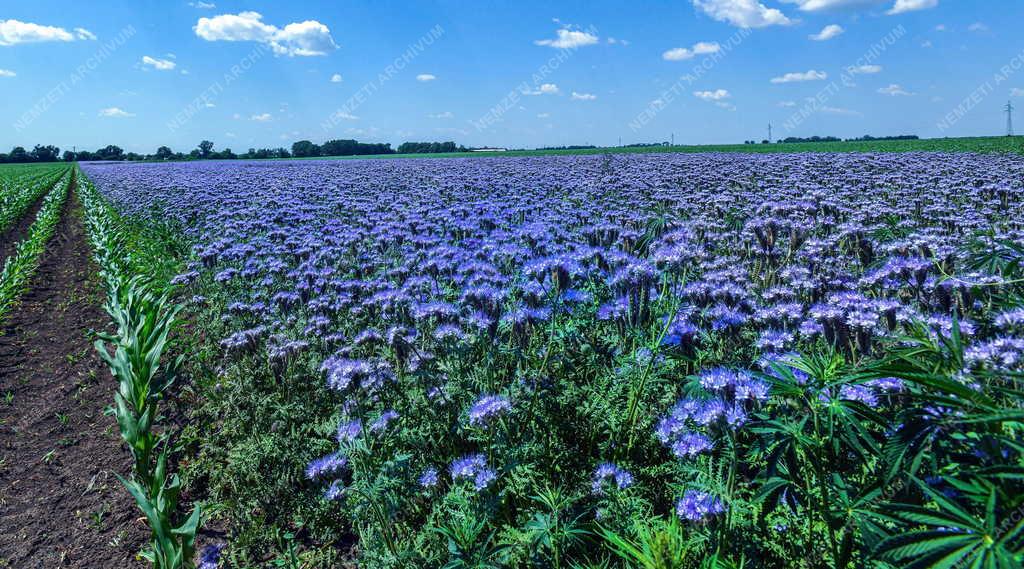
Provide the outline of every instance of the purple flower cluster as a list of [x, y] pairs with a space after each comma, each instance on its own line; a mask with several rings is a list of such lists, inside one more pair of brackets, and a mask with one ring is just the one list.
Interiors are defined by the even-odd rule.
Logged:
[[677, 501], [676, 508], [676, 513], [681, 519], [689, 521], [702, 521], [722, 513], [725, 511], [725, 507], [721, 500], [705, 492], [697, 490], [687, 490], [681, 498]]
[[479, 491], [488, 487], [497, 477], [497, 473], [488, 467], [486, 457], [481, 454], [475, 454], [462, 457], [452, 462], [450, 468], [450, 472], [453, 480], [461, 480], [459, 479], [471, 480], [475, 489]]

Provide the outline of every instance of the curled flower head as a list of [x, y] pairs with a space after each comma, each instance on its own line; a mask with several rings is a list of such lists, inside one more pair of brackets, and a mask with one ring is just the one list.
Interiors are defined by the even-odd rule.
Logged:
[[725, 508], [721, 500], [705, 492], [697, 490], [687, 490], [682, 497], [677, 501], [676, 508], [676, 513], [681, 519], [691, 521], [700, 521], [724, 512]]
[[311, 461], [307, 466], [306, 471], [306, 476], [311, 480], [334, 474], [344, 468], [347, 464], [347, 457], [337, 452], [336, 452]]
[[511, 409], [511, 402], [505, 397], [498, 395], [486, 395], [480, 398], [470, 409], [468, 413], [470, 424], [474, 426], [484, 426], [488, 424], [495, 418], [507, 412]]
[[496, 472], [487, 466], [486, 457], [482, 454], [472, 454], [456, 460], [452, 462], [450, 469], [453, 480], [472, 480], [475, 489], [479, 491], [489, 486], [492, 481], [496, 479]]
[[593, 494], [598, 495], [604, 494], [605, 484], [610, 482], [620, 490], [630, 487], [634, 481], [633, 475], [628, 471], [612, 463], [602, 463], [596, 468], [592, 478], [592, 490]]
[[439, 482], [439, 474], [436, 468], [428, 467], [421, 475], [418, 480], [421, 487], [426, 488], [432, 488], [437, 486]]

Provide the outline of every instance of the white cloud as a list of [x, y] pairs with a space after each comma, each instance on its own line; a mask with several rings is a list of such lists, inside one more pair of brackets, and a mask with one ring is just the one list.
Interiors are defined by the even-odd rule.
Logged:
[[934, 29], [939, 32], [943, 32], [947, 30], [947, 27], [943, 24], [938, 24], [940, 25], [936, 25]]
[[97, 36], [88, 30], [80, 27], [74, 28], [75, 36], [80, 40], [97, 40]]
[[0, 69], [0, 77], [15, 77], [17, 74], [13, 71], [5, 69]]
[[692, 0], [695, 7], [714, 19], [718, 21], [724, 21], [741, 28], [758, 28], [776, 25], [788, 25], [794, 23], [778, 9], [767, 7], [756, 0]]
[[261, 113], [263, 114], [258, 114], [250, 116], [250, 120], [258, 122], [267, 122], [272, 120], [272, 115], [269, 113]]
[[1010, 96], [1015, 97], [1024, 97], [1024, 89], [1018, 88], [1012, 88], [1010, 94]]
[[127, 112], [117, 107], [111, 107], [109, 108], [101, 109], [98, 116], [114, 118], [119, 118], [134, 117], [136, 114]]
[[887, 14], [892, 15], [900, 14], [908, 12], [933, 8], [938, 5], [938, 0], [896, 0], [895, 3], [891, 9], [887, 11]]
[[573, 91], [571, 94], [571, 98], [574, 100], [578, 100], [589, 101], [594, 100], [598, 97], [596, 95], [588, 93], [580, 93]]
[[176, 63], [170, 60], [153, 58], [147, 55], [142, 57], [142, 64], [152, 66], [155, 70], [167, 71], [172, 70], [176, 67]]
[[612, 45], [617, 44], [625, 46], [630, 46], [630, 41], [622, 39], [619, 39], [612, 37], [607, 38], [607, 43]]
[[40, 25], [11, 19], [9, 20], [0, 20], [0, 46], [8, 46], [25, 43], [36, 43], [57, 41], [70, 42], [75, 40], [75, 36], [63, 28], [59, 27]]
[[349, 120], [359, 120], [359, 117], [343, 111], [339, 111], [332, 114], [331, 118]]
[[778, 103], [779, 108], [780, 107], [787, 108], [792, 108], [797, 106], [797, 103], [793, 101], [782, 101]]
[[852, 74], [875, 74], [881, 72], [883, 68], [879, 65], [862, 65], [858, 66], [851, 67], [846, 70]]
[[556, 31], [556, 38], [552, 39], [535, 40], [535, 44], [541, 46], [547, 46], [560, 49], [572, 49], [595, 44], [600, 40], [597, 36], [587, 32], [564, 27]]
[[921, 46], [923, 48], [929, 48], [933, 47], [933, 43], [929, 40], [927, 40], [923, 42], [922, 41]]
[[662, 54], [663, 59], [669, 61], [678, 61], [691, 59], [697, 55], [711, 54], [721, 51], [721, 46], [715, 42], [698, 42], [690, 48], [685, 48], [681, 47], [670, 49]]
[[216, 7], [216, 5], [212, 3], [209, 3], [201, 1], [195, 2], [189, 2], [188, 6], [194, 7], [198, 9], [212, 9]]
[[824, 27], [819, 33], [815, 34], [809, 35], [809, 39], [816, 41], [826, 41], [834, 38], [842, 34], [845, 30], [840, 26], [836, 24], [831, 24]]
[[784, 2], [796, 4], [798, 5], [799, 10], [808, 12], [823, 11], [857, 5], [870, 4], [879, 0], [781, 0]]
[[819, 111], [830, 114], [849, 116], [861, 116], [862, 113], [850, 109], [827, 106], [823, 106]]
[[975, 22], [968, 26], [968, 31], [975, 32], [984, 32], [989, 30], [988, 26], [981, 22]]
[[699, 91], [693, 92], [694, 96], [705, 101], [720, 101], [730, 97], [730, 93], [724, 89], [718, 89], [713, 91]]
[[263, 22], [262, 15], [256, 12], [246, 11], [236, 15], [232, 14], [219, 15], [211, 18], [201, 17], [193, 28], [197, 36], [207, 41], [252, 41], [267, 44], [272, 48], [275, 54], [293, 56], [317, 56], [326, 55], [337, 47], [327, 26], [315, 20], [287, 24], [283, 29]]
[[556, 84], [550, 83], [546, 83], [539, 86], [537, 89], [533, 90], [522, 91], [523, 95], [533, 96], [544, 95], [555, 95], [560, 93], [560, 89]]
[[539, 113], [538, 115], [537, 113], [537, 118], [544, 119], [548, 118], [551, 116], [550, 113]]
[[889, 86], [880, 88], [877, 91], [878, 93], [890, 96], [908, 96], [912, 94], [906, 90], [898, 84], [890, 84]]
[[335, 83], [339, 83], [343, 82], [343, 79], [341, 75], [337, 73], [336, 73], [331, 76], [330, 81], [330, 82]]
[[436, 119], [449, 119], [454, 118], [454, 114], [448, 110], [444, 112], [435, 114], [429, 114], [427, 118]]
[[420, 74], [416, 76], [416, 80], [422, 82], [427, 82], [435, 80], [436, 76], [432, 74], [428, 74]]
[[771, 83], [776, 84], [795, 82], [800, 82], [824, 80], [827, 79], [827, 73], [820, 71], [811, 70], [802, 73], [798, 72], [785, 73], [785, 75], [771, 79]]

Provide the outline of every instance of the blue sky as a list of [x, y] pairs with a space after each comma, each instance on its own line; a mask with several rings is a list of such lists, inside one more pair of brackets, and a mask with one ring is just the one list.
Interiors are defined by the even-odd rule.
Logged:
[[674, 139], [678, 143], [722, 143], [764, 138], [770, 121], [776, 136], [917, 134], [926, 137], [1002, 134], [1007, 99], [1021, 102], [1020, 129], [1024, 133], [1024, 2], [1003, 0], [694, 0], [670, 2], [492, 2], [482, 1], [266, 2], [254, 0], [52, 2], [44, 4], [5, 2], [0, 20], [0, 149], [44, 143], [91, 149], [113, 143], [132, 151], [152, 153], [161, 143], [186, 152], [204, 138], [241, 152], [250, 147], [287, 146], [299, 139], [355, 138], [363, 141], [454, 140], [465, 145], [519, 147], [573, 144], [609, 145]]

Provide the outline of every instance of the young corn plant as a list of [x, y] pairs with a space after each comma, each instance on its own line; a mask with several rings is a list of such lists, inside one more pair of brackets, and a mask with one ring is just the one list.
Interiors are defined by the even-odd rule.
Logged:
[[143, 277], [136, 276], [125, 279], [108, 278], [108, 296], [105, 308], [118, 328], [116, 334], [100, 334], [95, 347], [118, 381], [118, 390], [115, 395], [115, 413], [121, 434], [134, 459], [133, 480], [121, 480], [146, 516], [153, 534], [151, 549], [142, 555], [157, 569], [187, 569], [193, 567], [195, 537], [202, 517], [197, 506], [185, 521], [177, 526], [174, 522], [181, 486], [178, 477], [167, 472], [168, 439], [154, 432], [154, 424], [159, 418], [159, 404], [182, 366], [183, 356], [172, 359], [167, 364], [160, 364], [170, 335], [182, 306], [171, 303], [168, 293], [156, 294]]

